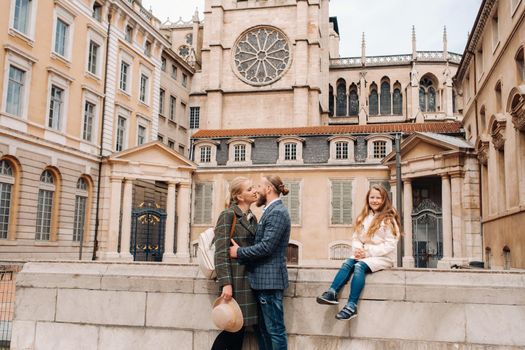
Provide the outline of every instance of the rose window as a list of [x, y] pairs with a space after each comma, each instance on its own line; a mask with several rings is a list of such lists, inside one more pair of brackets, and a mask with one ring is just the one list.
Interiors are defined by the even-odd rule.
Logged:
[[183, 45], [179, 47], [179, 55], [185, 58], [189, 55], [189, 50], [190, 50], [188, 46], [184, 45]]
[[289, 66], [291, 61], [290, 45], [285, 35], [277, 29], [266, 27], [256, 27], [248, 31], [241, 35], [236, 44], [233, 51], [233, 61], [237, 75], [246, 82], [253, 85], [264, 85], [272, 83], [281, 78]]

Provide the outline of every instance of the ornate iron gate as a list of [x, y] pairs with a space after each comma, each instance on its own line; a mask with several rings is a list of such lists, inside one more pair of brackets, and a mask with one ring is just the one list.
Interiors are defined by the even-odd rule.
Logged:
[[132, 211], [132, 226], [130, 252], [133, 256], [135, 261], [162, 261], [164, 249], [165, 222], [166, 218], [166, 213], [162, 210], [158, 208], [139, 208]]
[[429, 199], [424, 199], [413, 211], [412, 215], [413, 231], [413, 253], [416, 267], [425, 268], [433, 268], [437, 267], [437, 262], [443, 257], [442, 232], [442, 217], [441, 208], [435, 203]]

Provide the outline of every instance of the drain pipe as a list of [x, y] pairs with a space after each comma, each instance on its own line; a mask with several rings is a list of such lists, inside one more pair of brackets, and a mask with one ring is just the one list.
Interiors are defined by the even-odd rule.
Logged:
[[[400, 216], [400, 221], [403, 216], [402, 201], [402, 193], [403, 195], [402, 187], [401, 160], [400, 145], [402, 133], [397, 133], [395, 137], [396, 164], [396, 202], [397, 210]], [[404, 239], [403, 235], [400, 235], [400, 241], [397, 247], [397, 262], [399, 267], [403, 266], [402, 265], [402, 259], [404, 251]]]
[[[105, 111], [107, 87], [107, 83], [108, 77], [107, 78], [108, 68], [109, 44], [111, 31], [111, 27], [112, 13], [111, 8], [108, 13], [108, 23], [107, 30], [106, 47], [105, 62], [104, 91], [103, 99], [102, 103], [101, 124], [100, 141], [99, 158], [98, 177], [97, 186], [96, 209], [96, 213], [93, 251], [92, 256], [92, 260], [96, 260], [96, 255], [98, 248], [98, 235], [100, 223], [99, 206], [100, 202], [101, 184], [101, 179], [103, 156], [103, 142], [105, 119]], [[82, 254], [82, 249], [80, 252], [80, 259]]]

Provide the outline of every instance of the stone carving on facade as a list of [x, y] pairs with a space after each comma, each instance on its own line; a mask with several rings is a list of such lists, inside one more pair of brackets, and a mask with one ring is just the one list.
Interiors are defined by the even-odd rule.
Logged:
[[412, 87], [417, 87], [419, 84], [418, 72], [414, 63], [410, 72], [411, 84]]
[[237, 40], [232, 51], [233, 53], [233, 68], [239, 78], [250, 85], [260, 86], [270, 84], [280, 79], [289, 67], [292, 61], [291, 46], [288, 39], [285, 34], [276, 28], [265, 26], [260, 26], [250, 29], [241, 35]]
[[447, 86], [452, 86], [453, 84], [452, 78], [452, 74], [450, 69], [448, 65], [448, 63], [444, 71], [443, 72], [444, 79], [446, 87]]
[[504, 150], [505, 141], [505, 137], [506, 119], [502, 116], [493, 116], [493, 120], [492, 120], [490, 129], [491, 131], [492, 142], [497, 150], [502, 151]]
[[477, 156], [478, 159], [481, 164], [486, 165], [488, 164], [488, 159], [489, 141], [480, 138], [476, 144]]
[[421, 212], [426, 211], [431, 211], [436, 214], [441, 214], [441, 207], [439, 206], [433, 201], [431, 199], [425, 198], [419, 203], [417, 207], [413, 209], [412, 214], [412, 215], [416, 216], [420, 214]]
[[514, 94], [511, 98], [510, 109], [510, 113], [512, 117], [512, 121], [515, 128], [520, 131], [525, 131], [525, 87], [521, 87], [524, 92], [523, 94], [518, 92]]

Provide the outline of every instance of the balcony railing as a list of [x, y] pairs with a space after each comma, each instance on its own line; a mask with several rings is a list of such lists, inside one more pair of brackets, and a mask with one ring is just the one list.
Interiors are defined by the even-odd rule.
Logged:
[[[412, 54], [402, 54], [399, 55], [369, 56], [365, 58], [365, 66], [378, 66], [401, 65], [405, 65], [412, 62]], [[346, 57], [344, 58], [339, 58], [331, 59], [330, 62], [331, 67], [359, 67], [363, 65], [362, 58], [360, 57]], [[417, 51], [417, 61], [425, 62], [432, 61], [445, 62], [447, 59], [445, 56], [443, 51]], [[454, 63], [460, 63], [462, 56], [456, 53], [448, 52], [448, 60]]]

